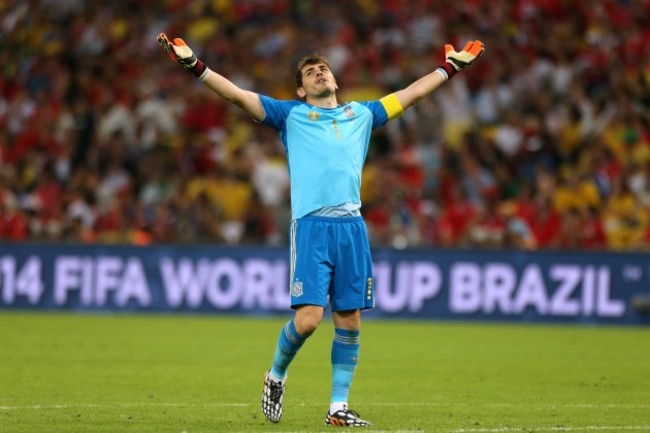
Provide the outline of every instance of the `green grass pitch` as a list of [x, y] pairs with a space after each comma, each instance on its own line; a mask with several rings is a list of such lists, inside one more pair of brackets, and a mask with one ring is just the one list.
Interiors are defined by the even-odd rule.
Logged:
[[[0, 312], [0, 433], [67, 432], [187, 432], [326, 432], [336, 428], [324, 426], [324, 415], [329, 403], [330, 374], [329, 357], [332, 326], [326, 321], [302, 349], [290, 369], [282, 423], [266, 423], [260, 410], [262, 376], [270, 363], [276, 339], [286, 318], [262, 318], [211, 316], [81, 314]], [[650, 432], [650, 329], [637, 327], [549, 326], [513, 324], [481, 324], [366, 320], [362, 328], [361, 357], [350, 398], [351, 405], [375, 425], [368, 431], [476, 433], [540, 432]]]

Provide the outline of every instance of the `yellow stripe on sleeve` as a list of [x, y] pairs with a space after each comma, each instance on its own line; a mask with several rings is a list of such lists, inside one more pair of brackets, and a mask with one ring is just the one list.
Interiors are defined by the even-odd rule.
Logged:
[[380, 99], [380, 101], [384, 107], [388, 115], [389, 120], [392, 120], [402, 115], [403, 113], [403, 108], [399, 100], [396, 95], [397, 94], [392, 93], [392, 94], [386, 96]]

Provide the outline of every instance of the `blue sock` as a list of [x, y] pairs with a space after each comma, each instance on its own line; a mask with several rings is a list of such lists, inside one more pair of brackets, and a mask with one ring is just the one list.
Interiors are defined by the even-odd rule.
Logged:
[[359, 352], [359, 330], [353, 331], [336, 328], [331, 352], [332, 374], [332, 388], [331, 403], [347, 402], [350, 389], [358, 360]]
[[274, 355], [273, 364], [271, 370], [272, 375], [279, 379], [283, 379], [286, 377], [287, 369], [290, 364], [308, 336], [300, 336], [296, 330], [293, 318], [284, 327], [280, 333]]

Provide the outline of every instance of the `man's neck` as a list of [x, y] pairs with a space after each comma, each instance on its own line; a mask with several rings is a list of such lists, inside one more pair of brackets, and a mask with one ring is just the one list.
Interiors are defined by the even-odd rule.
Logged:
[[314, 106], [321, 108], [334, 108], [338, 106], [336, 94], [321, 98], [307, 98], [306, 102]]

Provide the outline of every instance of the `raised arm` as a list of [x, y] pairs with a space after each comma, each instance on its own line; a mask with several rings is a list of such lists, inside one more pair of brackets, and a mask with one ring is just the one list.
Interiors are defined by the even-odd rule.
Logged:
[[244, 110], [254, 119], [258, 121], [262, 121], [265, 115], [258, 94], [254, 92], [242, 89], [223, 76], [211, 70], [200, 60], [195, 56], [187, 44], [180, 38], [176, 38], [171, 42], [164, 33], [158, 35], [157, 40], [169, 55], [172, 60], [178, 63], [202, 81], [209, 88], [218, 95], [228, 101], [240, 107]]
[[451, 44], [445, 45], [445, 53], [446, 61], [434, 71], [417, 80], [404, 89], [394, 92], [403, 108], [405, 109], [413, 105], [422, 98], [435, 90], [458, 71], [471, 65], [484, 51], [484, 45], [481, 41], [477, 40], [468, 42], [461, 52], [456, 52]]

